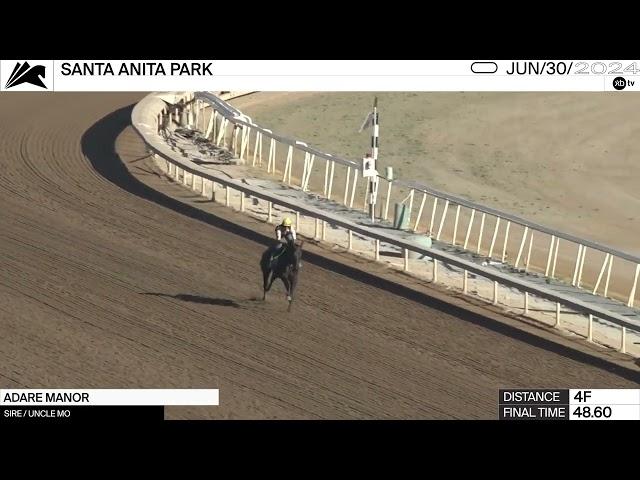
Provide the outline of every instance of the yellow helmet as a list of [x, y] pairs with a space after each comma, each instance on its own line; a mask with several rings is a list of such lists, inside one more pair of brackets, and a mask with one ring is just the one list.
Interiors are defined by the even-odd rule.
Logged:
[[285, 217], [282, 223], [283, 226], [287, 227], [291, 227], [292, 225], [292, 221], [289, 217]]

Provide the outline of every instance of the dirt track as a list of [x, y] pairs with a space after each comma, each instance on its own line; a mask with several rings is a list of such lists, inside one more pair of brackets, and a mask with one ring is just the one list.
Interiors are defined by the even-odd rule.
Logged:
[[530, 327], [514, 328], [514, 320], [495, 320], [442, 302], [438, 291], [423, 293], [361, 272], [364, 266], [313, 247], [307, 252], [294, 315], [286, 315], [282, 290], [278, 289], [265, 304], [254, 300], [261, 292], [257, 262], [271, 227], [202, 200], [155, 175], [139, 141], [128, 125], [131, 107], [141, 94], [66, 95], [57, 94], [0, 94], [0, 388], [39, 387], [88, 387], [220, 388], [220, 408], [171, 409], [168, 416], [182, 418], [496, 418], [498, 389], [520, 387], [637, 387], [640, 379], [636, 366], [619, 367], [620, 361], [586, 354], [587, 348]]

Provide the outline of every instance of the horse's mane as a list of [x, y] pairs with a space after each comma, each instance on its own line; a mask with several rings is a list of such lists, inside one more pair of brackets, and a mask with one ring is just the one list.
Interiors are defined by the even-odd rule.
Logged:
[[287, 261], [286, 265], [284, 267], [285, 269], [291, 267], [295, 270], [299, 269], [298, 268], [298, 263], [300, 259], [301, 255], [302, 247], [302, 241], [299, 245], [294, 242], [289, 243], [291, 244], [287, 244], [287, 252], [285, 253]]

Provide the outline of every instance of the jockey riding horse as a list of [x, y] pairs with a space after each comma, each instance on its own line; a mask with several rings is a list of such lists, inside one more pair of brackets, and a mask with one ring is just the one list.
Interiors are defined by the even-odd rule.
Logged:
[[298, 246], [295, 243], [296, 237], [296, 233], [292, 226], [291, 219], [285, 218], [282, 223], [276, 227], [276, 234], [278, 242], [275, 246], [268, 249], [264, 253], [261, 260], [261, 266], [263, 274], [263, 300], [266, 300], [266, 295], [276, 278], [280, 278], [283, 282], [287, 291], [287, 299], [289, 302], [288, 310], [290, 310], [293, 299], [293, 295], [297, 282], [298, 272], [301, 265], [302, 245]]

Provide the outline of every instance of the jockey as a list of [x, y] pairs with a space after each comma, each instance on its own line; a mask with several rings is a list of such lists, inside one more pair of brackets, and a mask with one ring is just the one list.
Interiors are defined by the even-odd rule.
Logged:
[[[287, 243], [291, 242], [292, 246], [296, 239], [296, 232], [292, 225], [292, 221], [289, 217], [285, 217], [281, 224], [277, 225], [275, 229], [276, 235], [278, 242], [275, 248], [271, 257], [272, 263], [279, 254], [284, 245], [289, 244]], [[298, 266], [299, 268], [303, 265], [301, 261]]]
[[291, 241], [296, 241], [296, 232], [292, 225], [292, 220], [287, 216], [275, 229], [276, 237], [279, 242], [277, 249], [279, 250], [282, 246], [284, 244], [289, 240], [288, 236], [291, 235]]

